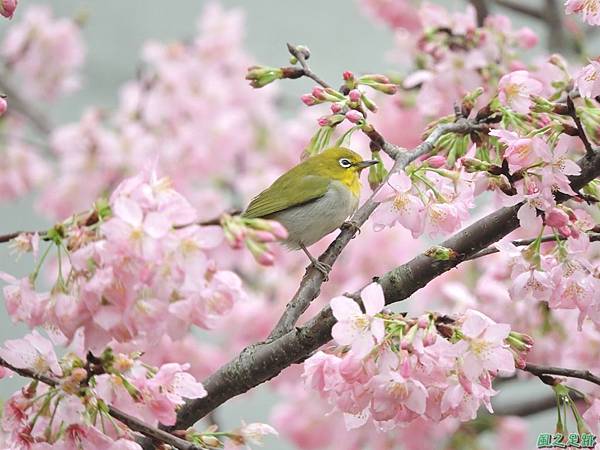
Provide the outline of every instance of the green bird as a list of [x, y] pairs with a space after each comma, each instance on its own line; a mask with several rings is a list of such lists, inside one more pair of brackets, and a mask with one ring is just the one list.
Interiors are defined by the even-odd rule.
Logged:
[[379, 162], [375, 160], [363, 160], [359, 154], [349, 149], [341, 147], [333, 147], [305, 160], [282, 175], [269, 187], [252, 199], [242, 216], [248, 218], [259, 218], [275, 220], [282, 224], [288, 231], [288, 238], [281, 242], [291, 249], [302, 249], [314, 266], [326, 276], [332, 268], [328, 265], [316, 260], [306, 248], [341, 226], [356, 209], [358, 205], [361, 187], [359, 177], [362, 170]]

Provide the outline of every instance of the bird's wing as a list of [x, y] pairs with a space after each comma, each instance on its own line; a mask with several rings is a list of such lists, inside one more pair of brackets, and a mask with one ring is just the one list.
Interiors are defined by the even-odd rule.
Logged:
[[242, 215], [248, 218], [259, 218], [296, 206], [307, 203], [321, 197], [326, 194], [330, 183], [329, 179], [325, 177], [315, 175], [295, 176], [291, 173], [287, 173], [278, 179], [268, 188], [255, 197], [250, 203], [245, 211]]

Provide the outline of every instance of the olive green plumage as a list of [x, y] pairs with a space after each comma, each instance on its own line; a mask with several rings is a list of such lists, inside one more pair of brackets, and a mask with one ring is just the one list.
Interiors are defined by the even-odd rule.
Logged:
[[359, 175], [362, 170], [378, 161], [363, 161], [360, 155], [353, 151], [342, 147], [333, 147], [305, 160], [282, 175], [270, 186], [252, 200], [242, 215], [248, 218], [265, 218], [279, 221], [287, 229], [289, 236], [284, 242], [290, 248], [305, 248], [342, 225], [348, 216], [357, 208], [360, 191]]

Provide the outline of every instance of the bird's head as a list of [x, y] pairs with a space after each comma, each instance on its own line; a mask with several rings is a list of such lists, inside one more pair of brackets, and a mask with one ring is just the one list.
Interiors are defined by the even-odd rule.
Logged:
[[376, 160], [363, 160], [359, 154], [349, 149], [342, 147], [333, 147], [324, 151], [315, 157], [320, 159], [319, 164], [322, 174], [336, 180], [342, 181], [357, 177], [357, 175], [364, 169], [379, 162]]

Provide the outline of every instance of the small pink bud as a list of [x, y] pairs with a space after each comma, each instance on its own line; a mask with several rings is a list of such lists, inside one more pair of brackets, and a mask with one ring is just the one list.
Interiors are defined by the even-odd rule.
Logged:
[[317, 121], [320, 127], [321, 126], [328, 126], [330, 121], [328, 116], [321, 116]]
[[472, 384], [465, 374], [461, 372], [458, 377], [459, 382], [462, 387], [467, 394], [471, 394], [473, 393], [472, 388]]
[[447, 162], [445, 157], [441, 155], [436, 155], [429, 157], [425, 162], [429, 167], [436, 168], [440, 168], [446, 165], [446, 161]]
[[6, 99], [2, 97], [0, 97], [0, 116], [2, 116], [7, 110], [8, 105]]
[[354, 78], [354, 76], [352, 72], [350, 71], [344, 71], [343, 74], [343, 79], [346, 81], [348, 81]]
[[573, 235], [573, 237], [577, 239], [578, 235], [578, 233], [574, 230], [568, 226], [565, 226], [558, 228], [559, 233], [565, 238], [570, 237]]
[[273, 264], [275, 260], [274, 256], [269, 250], [267, 246], [263, 243], [259, 243], [251, 239], [247, 239], [246, 242], [247, 247], [257, 262], [262, 265], [268, 266]]
[[408, 358], [405, 358], [400, 367], [400, 374], [405, 378], [409, 378], [411, 374], [411, 369]]
[[277, 238], [282, 239], [286, 239], [288, 236], [288, 232], [286, 228], [280, 223], [276, 221], [270, 220], [269, 222], [271, 234], [272, 232]]
[[364, 119], [364, 116], [359, 111], [355, 110], [349, 110], [345, 115], [348, 120], [353, 123], [358, 123]]
[[409, 350], [411, 347], [412, 349], [412, 344], [408, 341], [405, 339], [404, 338], [401, 342], [400, 346], [402, 350]]
[[248, 234], [250, 238], [251, 238], [258, 242], [265, 242], [263, 243], [273, 242], [277, 240], [276, 236], [270, 232], [269, 231], [259, 230], [251, 230]]
[[316, 99], [321, 100], [325, 100], [325, 90], [321, 87], [317, 86], [313, 88], [312, 93], [312, 94]]
[[332, 112], [332, 113], [337, 114], [341, 112], [343, 108], [341, 104], [337, 103], [332, 103], [330, 108]]
[[519, 46], [525, 49], [530, 49], [536, 46], [539, 42], [539, 38], [535, 32], [531, 28], [527, 27], [523, 27], [517, 31], [516, 38], [517, 36], [517, 41]]
[[274, 264], [275, 260], [274, 256], [271, 252], [267, 251], [265, 251], [256, 256], [255, 256], [258, 263], [265, 266], [270, 266]]
[[358, 102], [359, 101], [361, 97], [361, 93], [359, 90], [355, 89], [354, 89], [350, 91], [348, 95], [351, 101], [356, 102]]
[[305, 94], [301, 96], [301, 99], [304, 104], [308, 106], [312, 106], [318, 103], [317, 99], [314, 96], [310, 94]]
[[424, 316], [420, 316], [417, 321], [417, 326], [422, 329], [424, 329], [428, 327], [429, 323], [429, 317], [425, 315]]
[[423, 346], [426, 347], [433, 345], [436, 342], [437, 338], [437, 334], [434, 332], [427, 332], [423, 339]]
[[564, 227], [569, 224], [569, 215], [563, 210], [559, 208], [555, 207], [550, 210], [551, 211], [546, 212], [545, 217], [545, 223], [549, 226], [555, 228], [560, 228]]
[[1, 15], [8, 18], [12, 18], [17, 6], [18, 0], [0, 0], [0, 15]]
[[515, 355], [515, 366], [520, 369], [525, 369], [526, 365], [526, 360], [520, 355]]

